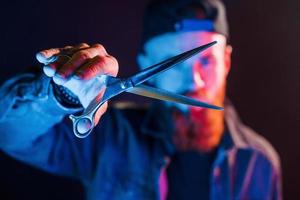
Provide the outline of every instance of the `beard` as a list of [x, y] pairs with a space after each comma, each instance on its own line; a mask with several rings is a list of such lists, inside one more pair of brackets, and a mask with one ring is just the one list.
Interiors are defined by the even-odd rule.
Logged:
[[[173, 116], [175, 123], [175, 133], [173, 137], [173, 141], [177, 149], [183, 151], [194, 150], [204, 152], [209, 152], [215, 149], [219, 144], [224, 131], [224, 112], [222, 111], [210, 109], [206, 109], [195, 107], [190, 107], [187, 115], [185, 115], [179, 111], [174, 111]], [[224, 105], [225, 91], [225, 84], [217, 93], [214, 99], [211, 103], [215, 105], [222, 106]]]

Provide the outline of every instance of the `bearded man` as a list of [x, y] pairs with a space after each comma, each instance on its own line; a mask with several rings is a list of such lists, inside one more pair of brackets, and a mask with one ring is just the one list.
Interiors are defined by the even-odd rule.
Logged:
[[[145, 15], [144, 32], [138, 60], [141, 69], [193, 48], [217, 40], [218, 44], [199, 55], [154, 78], [148, 84], [216, 105], [225, 107], [225, 112], [185, 106], [178, 104], [163, 102], [156, 102], [149, 107], [119, 104], [113, 106], [103, 105], [97, 112], [97, 126], [92, 134], [84, 139], [74, 138], [71, 125], [62, 120], [65, 115], [76, 112], [87, 107], [96, 94], [90, 84], [86, 84], [86, 80], [92, 80], [103, 74], [117, 76], [118, 64], [115, 58], [108, 54], [103, 46], [99, 44], [93, 45], [83, 44], [45, 50], [37, 54], [38, 60], [45, 64], [42, 75], [26, 74], [14, 78], [6, 82], [1, 88], [2, 99], [0, 125], [1, 149], [11, 156], [44, 170], [53, 173], [78, 178], [86, 189], [87, 199], [219, 199], [281, 199], [280, 163], [277, 154], [266, 140], [241, 123], [233, 107], [226, 98], [226, 80], [231, 67], [230, 58], [232, 49], [228, 42], [229, 35], [224, 5], [218, 0], [158, 0], [149, 5]], [[68, 55], [57, 60], [49, 62], [53, 55]], [[74, 82], [79, 82], [80, 87], [75, 86]]]

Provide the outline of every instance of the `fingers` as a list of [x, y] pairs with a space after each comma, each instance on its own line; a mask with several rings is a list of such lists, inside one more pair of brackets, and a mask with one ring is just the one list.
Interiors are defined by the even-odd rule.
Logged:
[[65, 56], [58, 56], [55, 62], [50, 63], [45, 65], [43, 68], [44, 73], [49, 77], [53, 77], [55, 74], [58, 68], [67, 62], [70, 58], [71, 57]]
[[116, 76], [118, 72], [118, 63], [116, 59], [112, 56], [109, 55], [105, 56], [100, 56], [98, 55], [93, 58], [78, 69], [75, 74], [77, 77], [81, 79], [86, 80], [90, 79], [100, 74], [104, 74], [114, 76]]
[[[94, 122], [95, 127], [98, 123], [101, 117], [106, 111], [108, 106], [108, 102], [106, 102], [101, 106], [100, 107], [95, 114], [94, 121]], [[103, 96], [105, 91], [103, 89], [100, 94], [99, 93], [97, 97], [96, 97], [98, 100], [99, 102], [100, 100]]]
[[[89, 47], [89, 45], [85, 43], [80, 43], [80, 44], [73, 47], [74, 46], [66, 46], [63, 48], [54, 48], [46, 50], [41, 51], [36, 54], [36, 58], [40, 63], [44, 64], [48, 65], [47, 64], [55, 62], [61, 55], [63, 55], [72, 56], [75, 52]], [[61, 54], [60, 56], [56, 56], [60, 54]]]
[[95, 115], [95, 116], [94, 120], [95, 126], [97, 125], [102, 115], [106, 112], [108, 105], [108, 104], [106, 101], [97, 111]]
[[37, 60], [41, 63], [43, 63], [48, 62], [49, 58], [50, 58], [54, 55], [59, 54], [61, 50], [58, 48], [54, 48], [50, 49], [41, 51], [38, 53], [36, 55]]
[[80, 50], [86, 49], [90, 47], [91, 46], [86, 43], [81, 43], [77, 45], [73, 47], [74, 46], [65, 46], [61, 51], [61, 52], [63, 55], [67, 55], [71, 57], [73, 54]]
[[36, 56], [39, 62], [46, 64], [43, 69], [44, 72], [47, 76], [52, 77], [55, 83], [61, 85], [65, 84], [74, 74], [76, 79], [86, 80], [91, 79], [96, 76], [101, 74], [105, 74], [109, 75], [116, 76], [118, 72], [118, 64], [117, 60], [113, 57], [107, 54], [106, 49], [100, 44], [96, 44], [90, 47], [87, 43], [82, 43], [76, 46], [67, 46], [63, 48], [55, 48], [46, 50], [39, 52]]
[[83, 49], [82, 49], [74, 54], [69, 61], [59, 68], [54, 78], [54, 81], [58, 84], [62, 84], [67, 81], [68, 78], [75, 73], [76, 70], [81, 66], [88, 62], [95, 57], [98, 56], [104, 57], [107, 56], [107, 53], [103, 46], [99, 44], [96, 44], [91, 47]]

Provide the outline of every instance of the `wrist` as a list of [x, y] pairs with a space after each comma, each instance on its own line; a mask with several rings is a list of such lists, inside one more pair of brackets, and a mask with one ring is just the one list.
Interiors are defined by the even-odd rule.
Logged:
[[62, 86], [56, 84], [52, 82], [51, 83], [53, 87], [53, 93], [56, 99], [63, 107], [70, 108], [82, 108], [82, 105], [79, 100], [77, 96], [74, 94], [68, 89]]

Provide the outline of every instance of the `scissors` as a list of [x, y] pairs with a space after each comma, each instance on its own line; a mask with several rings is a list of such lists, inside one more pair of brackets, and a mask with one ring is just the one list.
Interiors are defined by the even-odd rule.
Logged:
[[139, 95], [156, 99], [168, 101], [201, 107], [219, 110], [223, 110], [223, 108], [193, 99], [183, 95], [173, 93], [166, 90], [161, 89], [141, 84], [153, 77], [173, 67], [200, 52], [208, 48], [217, 43], [218, 42], [214, 41], [183, 53], [156, 64], [145, 69], [127, 78], [122, 78], [114, 77], [106, 75], [102, 75], [101, 74], [105, 90], [103, 96], [99, 97], [100, 93], [97, 97], [96, 96], [80, 116], [71, 115], [69, 116], [73, 123], [73, 131], [75, 135], [79, 138], [84, 138], [88, 136], [92, 131], [95, 126], [94, 118], [97, 111], [105, 102], [118, 95], [124, 92], [127, 92]]

